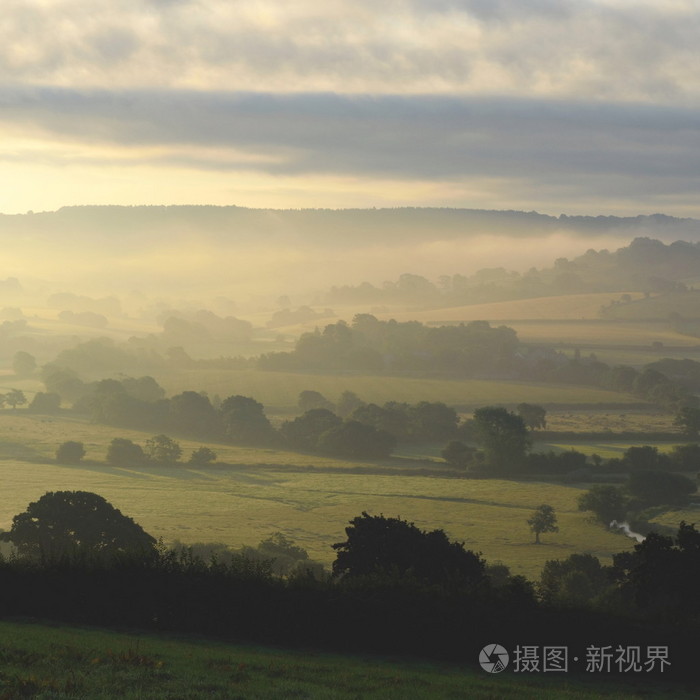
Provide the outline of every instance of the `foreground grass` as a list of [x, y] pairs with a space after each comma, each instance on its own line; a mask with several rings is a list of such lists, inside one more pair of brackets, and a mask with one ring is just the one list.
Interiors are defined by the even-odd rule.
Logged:
[[206, 698], [253, 700], [298, 698], [339, 700], [376, 699], [471, 698], [478, 700], [513, 698], [527, 700], [609, 698], [623, 700], [645, 697], [694, 697], [681, 687], [634, 676], [617, 683], [596, 677], [500, 674], [495, 676], [464, 666], [245, 646], [154, 635], [122, 634], [110, 631], [21, 622], [0, 622], [0, 698], [30, 697], [57, 700], [75, 698], [141, 700], [182, 700]]

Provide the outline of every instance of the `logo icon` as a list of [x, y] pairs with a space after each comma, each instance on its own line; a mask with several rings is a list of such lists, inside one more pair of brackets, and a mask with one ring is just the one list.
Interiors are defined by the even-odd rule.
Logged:
[[491, 644], [484, 647], [479, 654], [479, 663], [484, 670], [489, 673], [499, 673], [505, 669], [509, 662], [509, 654], [505, 648], [497, 644]]

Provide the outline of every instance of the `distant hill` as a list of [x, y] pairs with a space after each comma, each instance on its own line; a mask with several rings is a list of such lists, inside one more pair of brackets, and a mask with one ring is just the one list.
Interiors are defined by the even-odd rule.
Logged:
[[[198, 300], [222, 297], [251, 305], [288, 295], [295, 307], [313, 300], [326, 305], [362, 302], [381, 303], [457, 305], [541, 296], [621, 290], [645, 290], [645, 279], [653, 276], [675, 280], [679, 269], [687, 276], [695, 275], [696, 243], [700, 241], [700, 221], [659, 215], [630, 217], [552, 216], [531, 212], [435, 208], [274, 210], [207, 206], [84, 206], [63, 208], [54, 212], [0, 215], [0, 279], [19, 280], [25, 289], [119, 297], [137, 290], [151, 296]], [[629, 255], [608, 252], [628, 245], [633, 238], [654, 241], [658, 244], [636, 244]], [[398, 277], [401, 282], [389, 284], [388, 297], [400, 287], [393, 300], [371, 288]], [[8, 290], [0, 290], [0, 307], [18, 304]], [[665, 269], [652, 273], [665, 260]], [[665, 245], [683, 239], [689, 243]]]
[[364, 241], [373, 241], [379, 233], [383, 242], [414, 240], [440, 240], [483, 234], [526, 237], [564, 231], [584, 237], [593, 233], [612, 233], [627, 240], [644, 234], [668, 242], [682, 238], [700, 241], [700, 220], [658, 215], [629, 217], [595, 216], [550, 216], [533, 212], [441, 208], [323, 209], [278, 210], [236, 207], [174, 205], [170, 206], [87, 206], [65, 207], [53, 212], [29, 213], [22, 215], [0, 215], [0, 237], [40, 231], [47, 235], [68, 233], [72, 236], [87, 235], [91, 238], [118, 234], [127, 238], [145, 234], [156, 237], [168, 233], [205, 232], [212, 237], [227, 236], [243, 241], [263, 235], [305, 239], [319, 244], [351, 246]]

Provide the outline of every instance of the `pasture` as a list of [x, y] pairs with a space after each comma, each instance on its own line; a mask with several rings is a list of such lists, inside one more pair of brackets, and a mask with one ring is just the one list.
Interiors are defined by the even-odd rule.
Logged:
[[[269, 450], [210, 445], [226, 463], [191, 469], [188, 465], [115, 468], [102, 462], [111, 437], [127, 437], [143, 444], [148, 434], [67, 420], [47, 422], [31, 417], [7, 415], [0, 420], [0, 479], [3, 485], [3, 498], [0, 504], [0, 527], [9, 529], [13, 517], [46, 492], [58, 490], [86, 490], [100, 494], [166, 544], [178, 539], [185, 543], [217, 541], [233, 547], [253, 545], [279, 530], [305, 548], [313, 558], [329, 566], [335, 556], [330, 545], [343, 540], [347, 522], [363, 511], [406, 519], [427, 530], [440, 528], [492, 562], [502, 561], [514, 572], [536, 579], [545, 561], [564, 557], [576, 552], [589, 552], [608, 562], [613, 553], [631, 548], [632, 541], [587, 521], [587, 515], [577, 511], [576, 500], [586, 485], [566, 485], [543, 482], [463, 478], [444, 468], [415, 460], [394, 458], [383, 464], [361, 463]], [[554, 506], [559, 519], [560, 532], [543, 536], [543, 545], [536, 546], [525, 521], [542, 502]], [[57, 446], [66, 439], [83, 440], [87, 451], [86, 462], [74, 466], [57, 464], [51, 460]], [[182, 441], [186, 456], [198, 443]]]
[[4, 621], [0, 623], [0, 652], [3, 662], [0, 690], [2, 697], [76, 698], [140, 700], [191, 699], [198, 698], [267, 700], [293, 698], [332, 700], [426, 700], [434, 698], [469, 698], [475, 700], [512, 697], [521, 700], [586, 700], [596, 698], [631, 700], [636, 698], [693, 697], [691, 689], [635, 675], [621, 683], [591, 675], [531, 674], [488, 674], [473, 666], [476, 659], [465, 659], [465, 665], [336, 654], [306, 650], [292, 651], [276, 648], [235, 644], [163, 635], [124, 633], [96, 629]]

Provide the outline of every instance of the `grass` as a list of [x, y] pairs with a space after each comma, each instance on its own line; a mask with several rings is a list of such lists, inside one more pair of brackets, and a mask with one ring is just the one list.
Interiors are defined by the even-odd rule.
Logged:
[[500, 673], [494, 676], [472, 667], [474, 659], [467, 659], [463, 665], [333, 654], [306, 650], [298, 651], [238, 645], [172, 636], [120, 633], [95, 629], [9, 621], [0, 622], [0, 698], [32, 697], [50, 699], [90, 698], [94, 700], [192, 700], [202, 698], [261, 700], [300, 698], [312, 700], [418, 700], [438, 698], [545, 700], [585, 700], [604, 697], [627, 700], [635, 698], [692, 697], [692, 689], [636, 675], [619, 683], [597, 676]]
[[[402, 517], [425, 529], [441, 528], [492, 562], [503, 561], [515, 572], [536, 579], [546, 560], [567, 558], [573, 552], [590, 552], [608, 562], [613, 553], [632, 547], [632, 541], [588, 522], [585, 514], [577, 511], [576, 498], [587, 485], [567, 485], [526, 481], [454, 479], [449, 470], [434, 470], [432, 475], [410, 474], [410, 459], [426, 455], [406, 454], [405, 467], [392, 474], [385, 471], [402, 463], [400, 459], [390, 460], [384, 465], [335, 460], [283, 452], [211, 445], [230, 466], [214, 465], [208, 468], [166, 467], [114, 468], [100, 461], [112, 436], [126, 436], [142, 443], [148, 435], [76, 421], [43, 422], [38, 417], [4, 415], [0, 421], [0, 476], [3, 486], [3, 498], [0, 502], [0, 527], [10, 528], [12, 517], [50, 490], [85, 490], [98, 493], [165, 542], [219, 541], [233, 547], [256, 544], [274, 531], [281, 531], [307, 550], [311, 557], [329, 565], [335, 556], [330, 545], [343, 540], [346, 523], [365, 510], [373, 514]], [[558, 513], [560, 532], [543, 537], [543, 545], [534, 546], [526, 521], [538, 504], [550, 503]], [[69, 438], [85, 442], [88, 462], [74, 466], [56, 464], [48, 459], [59, 443]]]

